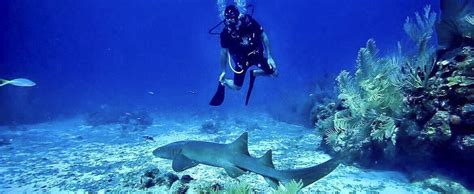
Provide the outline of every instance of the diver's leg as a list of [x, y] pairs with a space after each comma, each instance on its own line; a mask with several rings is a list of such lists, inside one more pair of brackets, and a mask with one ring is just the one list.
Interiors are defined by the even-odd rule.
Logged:
[[252, 71], [254, 77], [255, 76], [268, 76], [271, 74], [268, 74], [264, 71], [260, 69], [256, 69]]
[[246, 70], [246, 68], [243, 69], [243, 71], [240, 67], [236, 67], [236, 71], [242, 73], [234, 73], [234, 79], [224, 79], [222, 82], [224, 85], [234, 90], [240, 90], [242, 87], [244, 81]]
[[241, 88], [242, 87], [237, 85], [233, 82], [235, 81], [231, 79], [224, 79], [223, 82], [223, 84], [229, 88], [233, 89], [234, 90], [240, 90]]

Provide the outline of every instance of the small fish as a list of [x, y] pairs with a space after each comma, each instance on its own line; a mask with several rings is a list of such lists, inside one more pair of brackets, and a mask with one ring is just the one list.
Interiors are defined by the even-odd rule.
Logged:
[[156, 94], [152, 91], [149, 91], [148, 94], [152, 95]]
[[187, 92], [194, 95], [197, 94], [197, 91], [191, 91], [193, 90], [189, 91]]
[[0, 79], [0, 86], [3, 86], [9, 84], [16, 86], [23, 87], [31, 87], [36, 85], [37, 84], [28, 79], [22, 78], [18, 78], [16, 79], [10, 80]]
[[155, 141], [153, 137], [146, 135], [145, 135], [142, 137], [146, 140], [153, 141]]

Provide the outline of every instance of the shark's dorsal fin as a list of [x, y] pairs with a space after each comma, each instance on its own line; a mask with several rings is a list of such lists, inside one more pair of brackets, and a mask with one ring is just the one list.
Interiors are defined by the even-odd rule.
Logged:
[[274, 165], [272, 161], [272, 150], [268, 150], [262, 157], [258, 158], [258, 162], [265, 166], [269, 167], [274, 168]]
[[173, 170], [177, 172], [180, 172], [193, 167], [199, 164], [188, 158], [187, 157], [180, 154], [181, 155], [176, 156], [173, 160], [172, 165]]
[[244, 132], [240, 137], [233, 142], [229, 144], [228, 145], [230, 150], [234, 151], [233, 152], [245, 154], [250, 156], [248, 149], [248, 133], [246, 132]]
[[[265, 166], [269, 167], [273, 169], [275, 169], [272, 159], [272, 150], [268, 150], [264, 155], [257, 159], [259, 163]], [[279, 181], [273, 178], [264, 176], [264, 180], [265, 179], [267, 183], [269, 183], [271, 187], [275, 189], [278, 188], [279, 185]]]

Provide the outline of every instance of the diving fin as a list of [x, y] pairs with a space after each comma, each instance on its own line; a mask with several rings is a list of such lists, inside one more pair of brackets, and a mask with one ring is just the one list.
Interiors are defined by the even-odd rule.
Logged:
[[217, 90], [215, 94], [211, 100], [209, 104], [212, 106], [218, 106], [222, 104], [224, 100], [225, 94], [225, 86], [221, 83], [219, 81]]
[[247, 107], [249, 100], [253, 87], [256, 76], [254, 74], [254, 70], [251, 70], [250, 73], [250, 78], [249, 87], [247, 93], [245, 104]]

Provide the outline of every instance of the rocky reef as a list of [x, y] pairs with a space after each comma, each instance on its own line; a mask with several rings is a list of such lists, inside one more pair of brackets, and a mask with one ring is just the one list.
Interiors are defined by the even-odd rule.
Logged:
[[[440, 174], [460, 181], [472, 189], [474, 185], [472, 178], [474, 154], [474, 46], [468, 42], [456, 44], [460, 47], [446, 49], [440, 54], [432, 39], [438, 16], [430, 8], [426, 7], [423, 14], [415, 14], [415, 20], [407, 19], [404, 28], [413, 44], [405, 50], [398, 44], [399, 52], [385, 56], [380, 56], [374, 40], [368, 40], [366, 47], [359, 51], [357, 61], [357, 70], [354, 75], [347, 71], [342, 71], [337, 78], [339, 96], [329, 103], [315, 103], [311, 116], [317, 129], [324, 134], [324, 147], [333, 155], [346, 155], [348, 162], [367, 167], [398, 169], [410, 173], [414, 179], [422, 179], [434, 174]], [[418, 177], [420, 171], [432, 171], [427, 175]], [[474, 27], [473, 22], [469, 30], [464, 30], [469, 33]], [[453, 34], [457, 36], [469, 36], [465, 34]], [[438, 28], [438, 32], [445, 30]]]

